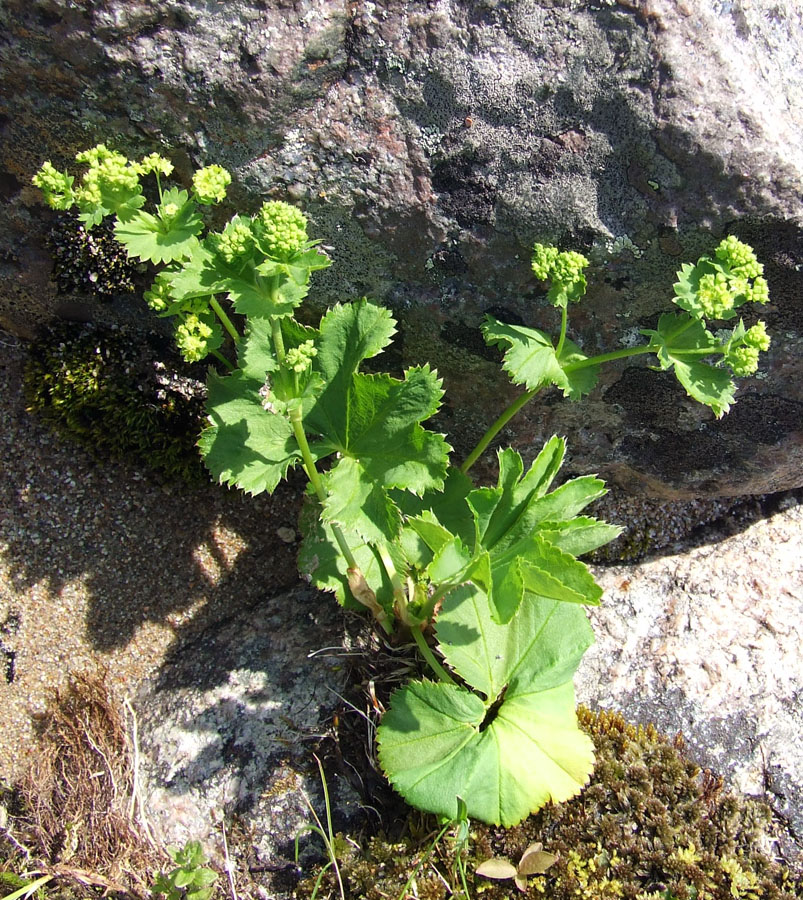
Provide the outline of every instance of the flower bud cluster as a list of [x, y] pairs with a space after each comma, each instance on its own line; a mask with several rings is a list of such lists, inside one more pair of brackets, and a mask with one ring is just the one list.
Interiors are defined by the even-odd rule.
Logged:
[[699, 280], [698, 297], [705, 317], [716, 319], [723, 318], [733, 307], [737, 295], [733, 292], [730, 279], [722, 272], [704, 274]]
[[228, 223], [222, 232], [214, 237], [214, 243], [216, 251], [224, 261], [230, 264], [240, 257], [248, 253], [253, 245], [253, 236], [247, 220], [235, 219]]
[[300, 250], [307, 241], [307, 219], [299, 209], [282, 201], [270, 201], [263, 204], [256, 219], [259, 228], [261, 242], [266, 252], [275, 257], [284, 258]]
[[136, 163], [132, 166], [138, 171], [140, 175], [146, 175], [152, 173], [151, 172], [168, 176], [173, 172], [174, 168], [173, 164], [167, 159], [156, 153], [151, 153], [142, 159], [139, 163]]
[[745, 278], [756, 278], [763, 275], [763, 265], [759, 263], [754, 251], [750, 246], [740, 241], [734, 235], [730, 235], [721, 241], [715, 251], [716, 258], [730, 269], [735, 276]]
[[536, 243], [533, 248], [532, 267], [536, 277], [542, 280], [549, 280], [553, 283], [548, 296], [554, 303], [565, 306], [567, 301], [578, 301], [585, 292], [587, 284], [583, 271], [589, 264], [588, 259], [581, 254], [574, 251], [560, 252], [554, 247]]
[[170, 292], [170, 283], [164, 278], [160, 274], [152, 284], [149, 290], [144, 292], [144, 298], [150, 308], [158, 313], [164, 312], [173, 301]]
[[221, 201], [225, 198], [226, 190], [232, 179], [230, 173], [220, 165], [212, 164], [196, 171], [193, 177], [193, 191], [198, 202], [205, 205], [210, 205]]
[[42, 191], [48, 204], [51, 208], [63, 210], [71, 208], [74, 202], [72, 187], [74, 178], [65, 173], [60, 172], [47, 160], [33, 177], [32, 183]]
[[195, 362], [204, 358], [209, 352], [212, 337], [214, 333], [212, 327], [205, 323], [197, 315], [191, 314], [186, 316], [184, 320], [176, 329], [176, 342], [186, 362]]
[[312, 340], [308, 340], [296, 347], [288, 349], [285, 358], [285, 363], [287, 367], [298, 374], [304, 373], [310, 365], [312, 360], [318, 353]]
[[759, 352], [768, 350], [771, 342], [764, 322], [760, 321], [746, 332], [739, 341], [729, 348], [725, 355], [725, 360], [736, 376], [744, 376], [754, 374], [758, 368]]

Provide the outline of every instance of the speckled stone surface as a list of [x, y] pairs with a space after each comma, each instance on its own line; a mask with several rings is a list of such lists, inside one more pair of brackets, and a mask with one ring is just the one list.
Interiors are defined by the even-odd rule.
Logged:
[[692, 758], [725, 777], [729, 784], [745, 793], [765, 797], [786, 827], [790, 851], [799, 855], [803, 849], [803, 749], [800, 738], [803, 725], [803, 506], [795, 505], [720, 541], [636, 565], [596, 569], [605, 591], [601, 606], [590, 613], [597, 641], [583, 659], [576, 680], [579, 701], [620, 710], [631, 720], [654, 723], [667, 733], [682, 732]]
[[[220, 823], [238, 818], [248, 822], [250, 847], [260, 863], [288, 857], [293, 838], [312, 817], [305, 796], [322, 813], [321, 784], [313, 756], [320, 739], [331, 732], [331, 714], [346, 686], [346, 670], [335, 654], [315, 653], [343, 641], [343, 614], [331, 598], [303, 586], [275, 596], [200, 637], [164, 668], [160, 676], [142, 686], [137, 703], [141, 735], [143, 794], [147, 799], [150, 822], [166, 844], [182, 844], [189, 839], [198, 839], [221, 859], [224, 853]], [[347, 783], [332, 775], [328, 786], [341, 818], [359, 806]]]

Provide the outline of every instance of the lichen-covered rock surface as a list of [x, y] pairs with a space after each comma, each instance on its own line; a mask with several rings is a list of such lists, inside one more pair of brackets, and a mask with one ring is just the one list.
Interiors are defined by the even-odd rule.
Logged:
[[[252, 212], [266, 196], [301, 203], [336, 263], [317, 283], [317, 305], [368, 293], [391, 305], [400, 316], [399, 362], [435, 361], [448, 382], [450, 402], [441, 419], [459, 447], [471, 446], [510, 392], [478, 334], [483, 312], [552, 331], [558, 323], [528, 269], [532, 241], [552, 241], [592, 256], [589, 296], [577, 313], [574, 336], [587, 352], [601, 352], [651, 326], [671, 297], [675, 271], [733, 232], [752, 243], [765, 264], [773, 304], [762, 312], [774, 342], [764, 367], [743, 385], [736, 409], [719, 423], [691, 403], [672, 382], [642, 366], [623, 365], [607, 373], [593, 399], [575, 408], [550, 395], [522, 416], [507, 434], [533, 451], [554, 431], [570, 435], [576, 469], [599, 471], [641, 492], [671, 497], [768, 492], [803, 483], [801, 310], [803, 130], [803, 13], [792, 0], [748, 4], [663, 0], [588, 3], [487, 0], [413, 0], [403, 3], [304, 0], [294, 3], [105, 0], [89, 5], [63, 0], [8, 1], [2, 6], [0, 189], [8, 201], [0, 222], [0, 317], [19, 332], [65, 307], [48, 276], [50, 261], [42, 239], [50, 220], [29, 180], [44, 158], [64, 167], [77, 151], [102, 139], [131, 155], [168, 147], [180, 178], [188, 182], [193, 166], [217, 161], [233, 170], [232, 204]], [[83, 316], [130, 318], [144, 315], [144, 306], [130, 296], [105, 305], [87, 298]]]
[[629, 721], [652, 722], [666, 734], [682, 733], [692, 759], [722, 776], [740, 792], [764, 797], [787, 828], [787, 852], [800, 859], [803, 830], [803, 753], [801, 749], [803, 670], [800, 648], [803, 637], [803, 565], [800, 550], [803, 533], [803, 507], [790, 498], [788, 507], [734, 535], [711, 534], [716, 543], [685, 549], [632, 566], [615, 566], [595, 571], [605, 591], [601, 605], [590, 612], [596, 640], [580, 665], [575, 683], [580, 702], [621, 711]]
[[[242, 823], [253, 865], [290, 864], [294, 839], [312, 819], [307, 800], [325, 816], [321, 784], [313, 756], [322, 737], [331, 731], [331, 717], [346, 683], [346, 670], [334, 650], [342, 653], [343, 613], [329, 598], [301, 586], [281, 594], [207, 632], [140, 689], [137, 702], [142, 768], [142, 796], [146, 798], [150, 824], [164, 843], [182, 845], [188, 840], [201, 840], [218, 862], [226, 855], [222, 823], [230, 829]], [[343, 778], [327, 784], [341, 823], [356, 811], [356, 796]]]

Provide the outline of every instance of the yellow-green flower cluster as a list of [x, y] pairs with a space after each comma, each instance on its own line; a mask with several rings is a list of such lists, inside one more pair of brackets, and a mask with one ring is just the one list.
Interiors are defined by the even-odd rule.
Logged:
[[248, 253], [253, 245], [253, 236], [249, 224], [245, 221], [235, 219], [227, 224], [223, 231], [214, 237], [215, 249], [225, 262], [231, 264], [239, 257]]
[[213, 329], [195, 315], [186, 315], [184, 320], [176, 329], [176, 342], [186, 362], [195, 362], [201, 360], [208, 354], [210, 339], [213, 335]]
[[736, 376], [747, 376], [755, 373], [758, 367], [759, 353], [768, 349], [770, 345], [770, 338], [766, 331], [765, 323], [760, 321], [746, 332], [739, 343], [729, 349], [725, 356], [725, 360]]
[[704, 274], [699, 280], [698, 297], [705, 316], [714, 319], [721, 318], [733, 308], [736, 296], [731, 286], [731, 281], [725, 273], [721, 272]]
[[141, 192], [138, 168], [119, 152], [110, 150], [102, 144], [76, 154], [76, 161], [88, 164], [89, 168], [83, 176], [81, 187], [75, 191], [76, 202], [82, 213], [93, 213], [101, 206], [110, 211], [107, 207], [116, 203], [122, 204], [133, 195]]
[[307, 241], [307, 218], [295, 207], [282, 201], [270, 201], [263, 204], [259, 212], [257, 220], [261, 227], [261, 242], [266, 252], [275, 257], [285, 258], [300, 250]]
[[548, 280], [551, 276], [553, 266], [558, 256], [559, 252], [556, 247], [536, 243], [533, 248], [532, 263], [532, 268], [537, 278], [541, 280]]
[[144, 298], [151, 309], [158, 313], [164, 312], [173, 301], [170, 292], [170, 285], [168, 281], [160, 275], [155, 280], [148, 291], [144, 292]]
[[296, 347], [288, 349], [285, 358], [285, 363], [288, 368], [299, 374], [303, 373], [310, 365], [313, 357], [317, 356], [317, 351], [312, 340], [308, 340]]
[[221, 201], [225, 198], [227, 186], [231, 183], [231, 175], [226, 169], [219, 165], [213, 164], [197, 170], [193, 176], [193, 190], [196, 198], [201, 204], [210, 205]]
[[70, 209], [74, 201], [72, 186], [74, 178], [68, 174], [59, 172], [49, 161], [44, 163], [32, 179], [32, 183], [42, 191], [48, 204], [51, 208], [63, 210]]
[[560, 305], [565, 306], [566, 302], [579, 300], [585, 292], [587, 284], [583, 271], [589, 264], [588, 259], [581, 254], [574, 251], [560, 252], [554, 247], [536, 243], [533, 248], [532, 267], [536, 277], [542, 280], [550, 280], [553, 284], [548, 296], [554, 302], [559, 299]]
[[145, 175], [151, 172], [163, 175], [168, 176], [173, 172], [174, 168], [173, 164], [167, 159], [156, 153], [151, 153], [143, 158], [139, 163], [134, 165], [140, 175]]
[[750, 246], [740, 241], [734, 235], [730, 235], [721, 241], [715, 251], [716, 258], [726, 265], [735, 276], [745, 278], [756, 278], [763, 275], [763, 265], [759, 263], [754, 251]]

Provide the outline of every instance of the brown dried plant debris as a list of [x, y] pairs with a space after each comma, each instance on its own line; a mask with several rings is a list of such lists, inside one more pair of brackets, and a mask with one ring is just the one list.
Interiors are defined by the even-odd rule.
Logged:
[[134, 894], [149, 897], [149, 884], [167, 857], [148, 839], [146, 823], [137, 820], [136, 774], [133, 764], [133, 747], [121, 706], [111, 696], [104, 671], [73, 674], [64, 689], [54, 692], [46, 712], [38, 717], [39, 742], [28, 770], [19, 785], [20, 814], [13, 820], [22, 843], [53, 873], [81, 883], [80, 872], [90, 874], [108, 887], [124, 885]]

